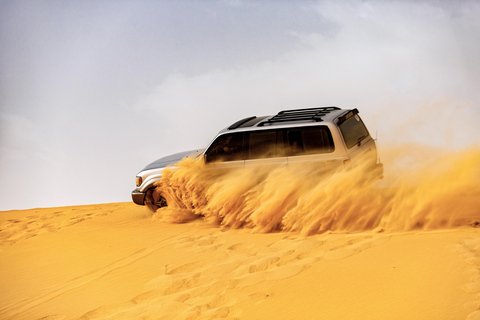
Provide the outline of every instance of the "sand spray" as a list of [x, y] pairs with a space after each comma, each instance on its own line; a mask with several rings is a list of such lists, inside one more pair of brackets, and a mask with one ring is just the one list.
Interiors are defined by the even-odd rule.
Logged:
[[307, 167], [269, 166], [236, 168], [220, 170], [191, 159], [182, 160], [175, 168], [168, 168], [154, 191], [154, 197], [164, 196], [170, 206], [156, 210], [153, 217], [165, 222], [182, 223], [200, 218], [233, 228], [252, 228], [254, 232], [292, 231], [307, 235], [335, 231], [351, 232], [370, 231], [398, 231], [442, 229], [468, 225], [477, 226], [480, 222], [480, 148], [475, 146], [455, 152], [414, 145], [406, 145], [382, 149], [381, 153], [385, 167], [384, 180], [366, 178], [364, 165], [343, 169], [333, 173], [316, 172]]

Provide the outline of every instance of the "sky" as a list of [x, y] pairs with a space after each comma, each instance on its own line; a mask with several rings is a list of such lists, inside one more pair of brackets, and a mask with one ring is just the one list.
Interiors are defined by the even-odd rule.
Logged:
[[0, 210], [131, 201], [131, 192], [135, 187], [135, 175], [147, 164], [163, 156], [182, 151], [206, 147], [218, 131], [241, 118], [273, 114], [284, 109], [329, 106], [358, 109], [371, 134], [377, 136], [379, 148], [397, 144], [416, 143], [455, 150], [479, 145], [480, 95], [480, 1], [307, 1], [212, 0], [208, 1], [136, 1], [0, 0]]

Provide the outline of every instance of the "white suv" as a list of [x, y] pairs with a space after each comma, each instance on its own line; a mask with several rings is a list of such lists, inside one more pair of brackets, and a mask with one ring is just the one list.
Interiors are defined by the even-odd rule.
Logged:
[[[318, 107], [305, 109], [285, 110], [273, 116], [249, 117], [238, 121], [218, 133], [212, 143], [205, 149], [180, 153], [162, 158], [146, 166], [136, 177], [136, 188], [132, 193], [133, 202], [140, 205], [145, 205], [146, 201], [152, 203], [152, 192], [155, 187], [154, 183], [160, 180], [162, 176], [162, 172], [168, 165], [172, 165], [186, 157], [194, 157], [214, 167], [241, 167], [255, 165], [275, 164], [288, 166], [301, 165], [302, 167], [311, 166], [312, 170], [322, 170], [329, 171], [354, 164], [364, 158], [368, 163], [369, 172], [379, 178], [383, 176], [383, 165], [377, 162], [377, 153], [375, 141], [370, 135], [359, 115], [358, 109], [342, 109], [335, 107]], [[166, 206], [167, 202], [163, 197], [153, 203], [153, 208]]]

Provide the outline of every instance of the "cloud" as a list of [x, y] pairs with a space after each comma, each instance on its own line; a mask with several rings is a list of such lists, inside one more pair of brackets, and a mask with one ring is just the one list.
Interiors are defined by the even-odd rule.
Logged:
[[[320, 33], [293, 33], [301, 45], [276, 59], [261, 62], [253, 66], [220, 69], [191, 76], [180, 73], [171, 74], [148, 95], [143, 97], [136, 103], [135, 108], [146, 109], [162, 117], [162, 134], [174, 134], [180, 144], [199, 143], [214, 135], [213, 128], [219, 129], [242, 117], [274, 113], [282, 109], [323, 105], [337, 105], [341, 107], [359, 107], [367, 122], [380, 131], [382, 138], [399, 142], [403, 140], [442, 146], [448, 141], [450, 146], [460, 147], [476, 142], [478, 130], [472, 118], [478, 115], [478, 94], [472, 79], [480, 79], [476, 73], [476, 62], [470, 67], [464, 59], [465, 54], [456, 35], [471, 24], [461, 25], [462, 17], [452, 18], [449, 10], [424, 3], [387, 3], [351, 2], [350, 6], [333, 2], [321, 2], [317, 9], [320, 15], [326, 16], [341, 30], [333, 37]], [[474, 42], [474, 33], [465, 33], [463, 41], [469, 43]], [[472, 15], [460, 7], [456, 14]], [[480, 14], [480, 7], [474, 7]], [[473, 26], [480, 30], [478, 23]]]

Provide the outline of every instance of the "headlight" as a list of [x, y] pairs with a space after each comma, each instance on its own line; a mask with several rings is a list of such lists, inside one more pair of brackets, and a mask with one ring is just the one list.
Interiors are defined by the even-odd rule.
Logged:
[[142, 183], [142, 177], [138, 176], [136, 176], [136, 186], [139, 187]]

